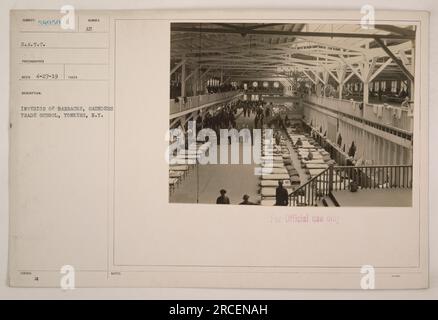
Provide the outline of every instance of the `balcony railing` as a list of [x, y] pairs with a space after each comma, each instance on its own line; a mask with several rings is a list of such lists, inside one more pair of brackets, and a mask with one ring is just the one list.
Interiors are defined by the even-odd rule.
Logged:
[[212, 94], [208, 94], [202, 95], [183, 98], [179, 98], [177, 102], [176, 99], [170, 99], [170, 114], [173, 114], [199, 107], [203, 106], [207, 104], [218, 102], [235, 97], [242, 93], [239, 91], [228, 91], [230, 92], [225, 92]]
[[413, 178], [412, 165], [384, 165], [380, 166], [331, 166], [305, 183], [289, 195], [289, 206], [315, 206], [321, 200], [327, 196], [331, 196], [333, 191], [350, 190], [353, 188], [364, 189], [412, 188], [412, 182]]
[[386, 105], [364, 104], [363, 117], [366, 120], [376, 123], [401, 129], [405, 131], [412, 132], [413, 128], [413, 116], [412, 112], [409, 108]]
[[246, 95], [247, 94], [249, 95], [251, 94], [264, 95], [283, 95], [283, 88], [277, 88], [279, 89], [273, 88], [249, 88], [251, 89], [244, 90]]
[[387, 105], [363, 104], [360, 102], [349, 100], [340, 99], [328, 97], [319, 97], [312, 95], [306, 97], [306, 100], [311, 103], [324, 107], [335, 112], [339, 112], [352, 117], [357, 120], [361, 120], [368, 121], [371, 126], [382, 126], [391, 129], [391, 128], [399, 131], [403, 134], [408, 134], [412, 133], [413, 127], [413, 119], [412, 110], [409, 108]]
[[361, 118], [362, 116], [362, 111], [360, 107], [360, 102], [349, 100], [340, 99], [329, 97], [319, 97], [312, 95], [306, 97], [306, 100], [314, 104], [320, 105], [325, 107], [333, 111], [337, 112], [341, 112], [345, 114], [352, 115], [350, 116]]

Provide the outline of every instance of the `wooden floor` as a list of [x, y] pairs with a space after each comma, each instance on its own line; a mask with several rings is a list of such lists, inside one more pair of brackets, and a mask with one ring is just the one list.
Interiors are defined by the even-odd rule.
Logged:
[[337, 191], [332, 193], [341, 207], [389, 207], [408, 207], [412, 206], [412, 189], [365, 189], [354, 193], [346, 190], [344, 191]]
[[[217, 164], [197, 165], [179, 185], [170, 197], [170, 203], [194, 203], [215, 204], [220, 190], [223, 189], [227, 190], [227, 195], [230, 199], [231, 204], [237, 204], [241, 202], [244, 194], [248, 194], [251, 202], [256, 202], [260, 201], [259, 188], [259, 177], [253, 173], [256, 166], [253, 162], [252, 164], [229, 164], [223, 165]], [[240, 115], [237, 120], [238, 129], [245, 127], [252, 128], [254, 123], [254, 114], [249, 117], [244, 117]], [[240, 160], [242, 163], [242, 153], [243, 145], [239, 146]], [[228, 155], [230, 156], [231, 152], [229, 147]]]

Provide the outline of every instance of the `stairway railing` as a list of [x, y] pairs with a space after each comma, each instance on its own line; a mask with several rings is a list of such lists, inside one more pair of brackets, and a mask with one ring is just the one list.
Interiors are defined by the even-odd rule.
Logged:
[[327, 196], [332, 196], [333, 191], [349, 190], [353, 191], [361, 189], [373, 189], [412, 188], [413, 173], [412, 169], [412, 165], [375, 165], [371, 166], [331, 166], [305, 183], [295, 190], [289, 196], [289, 206], [315, 206], [319, 200]]
[[338, 166], [333, 167], [333, 190], [349, 190], [352, 183], [361, 189], [392, 188], [412, 188], [412, 177], [413, 179], [412, 165], [374, 165], [370, 166]]
[[331, 172], [333, 167], [329, 167], [322, 172], [315, 176], [292, 192], [289, 196], [289, 206], [315, 206], [318, 200], [328, 195], [330, 191], [330, 177], [332, 176]]

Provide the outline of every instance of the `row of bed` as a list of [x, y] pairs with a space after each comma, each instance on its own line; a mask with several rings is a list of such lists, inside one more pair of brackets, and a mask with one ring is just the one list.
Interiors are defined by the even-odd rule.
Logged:
[[[288, 136], [293, 146], [293, 149], [297, 152], [302, 168], [304, 169], [307, 176], [307, 180], [310, 180], [324, 171], [332, 165], [336, 165], [335, 161], [331, 159], [330, 154], [317, 143], [312, 137], [307, 134], [303, 134], [299, 132], [294, 128], [288, 128], [287, 131]], [[332, 190], [337, 190], [344, 189], [349, 186], [352, 180], [348, 175], [341, 171], [339, 172], [335, 169], [333, 180]], [[315, 188], [318, 189], [318, 180], [326, 184], [324, 177], [316, 178], [315, 184]], [[301, 145], [297, 145], [297, 140], [301, 140]], [[312, 154], [311, 160], [309, 160], [309, 154]], [[318, 190], [314, 191], [318, 193]]]
[[196, 163], [196, 161], [200, 154], [204, 154], [204, 153], [209, 146], [209, 143], [203, 143], [199, 142], [191, 145], [186, 149], [181, 150], [169, 160], [169, 192], [172, 193], [186, 177], [194, 167]]
[[[294, 149], [298, 153], [298, 158], [301, 163], [301, 167], [305, 169], [305, 171], [309, 180], [319, 174], [328, 168], [330, 164], [335, 164], [334, 160], [330, 159], [330, 154], [324, 149], [320, 147], [316, 141], [308, 135], [297, 133], [295, 128], [288, 128], [287, 131], [288, 136], [292, 144]], [[301, 145], [297, 145], [297, 140], [301, 140]], [[309, 159], [310, 152], [312, 155], [311, 159]]]
[[[276, 201], [275, 196], [279, 180], [283, 181], [283, 185], [287, 190], [289, 194], [302, 184], [299, 174], [292, 162], [287, 139], [291, 142], [294, 149], [297, 153], [302, 166], [310, 179], [324, 171], [334, 161], [330, 159], [329, 153], [319, 146], [315, 140], [308, 135], [299, 133], [293, 128], [287, 128], [287, 137], [281, 136], [279, 145], [272, 143], [267, 136], [265, 129], [262, 129], [262, 145], [261, 162], [258, 168], [260, 175], [260, 188], [261, 204], [267, 206], [274, 205]], [[201, 143], [190, 145], [187, 149], [180, 150], [178, 154], [171, 159], [169, 165], [169, 192], [172, 193], [193, 169], [199, 155], [204, 153], [209, 144]], [[296, 145], [299, 138], [302, 142], [300, 146]], [[308, 159], [310, 152], [313, 156], [311, 160]]]
[[[300, 179], [297, 170], [293, 167], [289, 149], [286, 140], [283, 136], [279, 145], [272, 144], [272, 142], [268, 140], [263, 129], [261, 162], [258, 168], [260, 174], [260, 192], [262, 205], [274, 205], [276, 190], [279, 180], [283, 180], [283, 185], [288, 191], [288, 193], [292, 192], [294, 187], [300, 186]], [[186, 149], [181, 150], [169, 161], [169, 191], [171, 195], [193, 169], [199, 155], [204, 153], [206, 148], [208, 148], [208, 144], [202, 143], [198, 143], [195, 145], [190, 146]]]
[[270, 206], [275, 204], [276, 189], [280, 180], [283, 181], [283, 187], [287, 189], [288, 193], [290, 193], [301, 183], [297, 170], [293, 167], [289, 149], [287, 145], [287, 140], [281, 136], [279, 145], [277, 145], [268, 138], [264, 129], [262, 131], [262, 153], [260, 167], [256, 168], [261, 173], [260, 178], [260, 185], [261, 205]]

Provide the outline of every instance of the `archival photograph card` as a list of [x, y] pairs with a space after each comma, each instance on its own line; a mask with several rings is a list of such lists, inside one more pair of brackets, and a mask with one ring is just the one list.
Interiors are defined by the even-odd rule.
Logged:
[[60, 10], [14, 10], [10, 12], [10, 224], [9, 285], [15, 287], [185, 287], [348, 289], [407, 289], [428, 287], [428, 12], [374, 11], [370, 6], [361, 11], [225, 10], [194, 11], [80, 10], [68, 6]]

